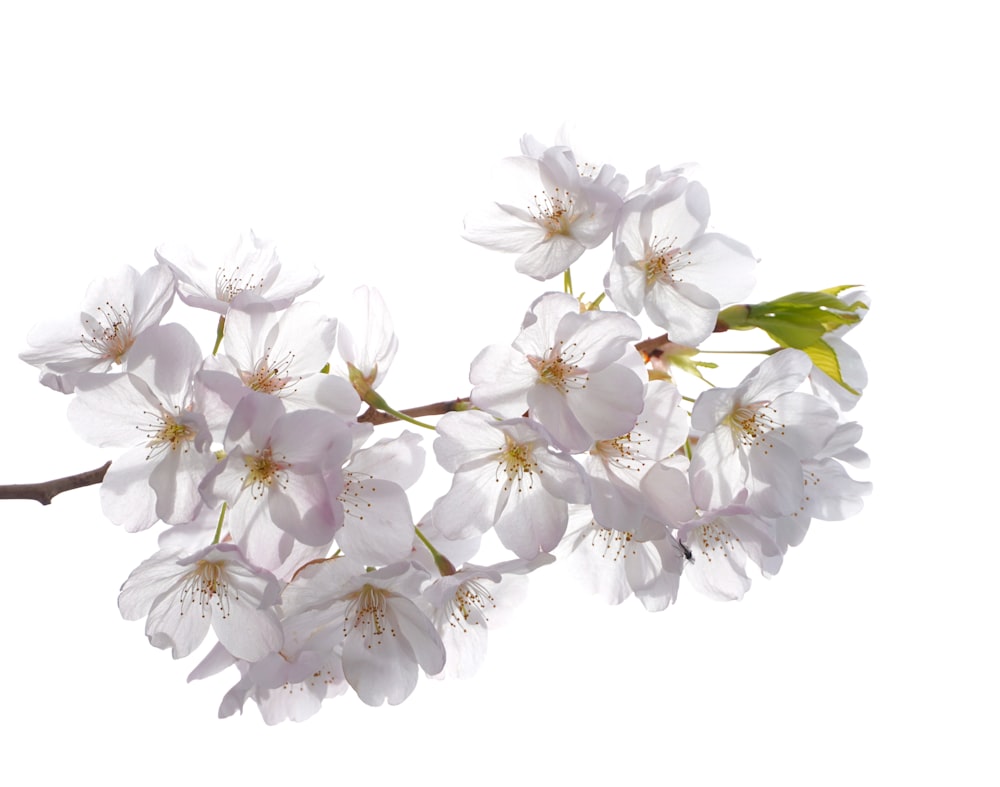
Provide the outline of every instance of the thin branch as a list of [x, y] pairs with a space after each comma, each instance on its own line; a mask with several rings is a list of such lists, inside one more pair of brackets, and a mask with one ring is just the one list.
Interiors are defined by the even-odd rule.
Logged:
[[99, 468], [77, 474], [39, 483], [0, 485], [0, 499], [33, 499], [44, 505], [50, 504], [55, 496], [65, 491], [101, 483], [112, 462], [108, 461]]
[[[0, 485], [0, 499], [33, 499], [44, 505], [49, 505], [54, 497], [64, 491], [101, 483], [112, 462], [109, 461], [99, 468], [70, 476], [39, 483]], [[404, 414], [417, 418], [425, 416], [440, 415], [453, 411], [469, 409], [471, 405], [468, 396], [402, 410]], [[359, 422], [377, 425], [398, 421], [397, 417], [370, 407], [367, 411], [357, 418]], [[657, 337], [643, 340], [634, 346], [647, 357], [657, 354], [657, 349], [669, 341], [667, 333]], [[729, 327], [720, 322], [715, 326], [715, 332], [727, 331]]]
[[[400, 412], [415, 418], [433, 415], [440, 415], [458, 410], [469, 409], [469, 397], [464, 397], [402, 410]], [[379, 425], [400, 420], [392, 415], [369, 407], [367, 411], [357, 418], [358, 422]]]

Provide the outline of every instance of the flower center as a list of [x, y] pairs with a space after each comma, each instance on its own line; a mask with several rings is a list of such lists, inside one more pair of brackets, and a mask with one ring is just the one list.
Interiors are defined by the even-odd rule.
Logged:
[[765, 445], [765, 453], [775, 445], [770, 440], [770, 433], [777, 430], [780, 436], [784, 434], [785, 425], [773, 419], [777, 412], [771, 405], [771, 401], [762, 401], [740, 405], [733, 410], [728, 419], [735, 440], [747, 448], [757, 445]]
[[270, 347], [258, 363], [253, 371], [240, 371], [240, 377], [244, 384], [253, 390], [268, 394], [279, 394], [291, 383], [298, 382], [301, 378], [289, 376], [288, 372], [294, 361], [295, 357], [293, 353], [288, 353], [281, 359], [273, 363], [270, 360]]
[[546, 232], [546, 240], [556, 235], [569, 235], [571, 227], [578, 217], [574, 210], [574, 198], [566, 191], [556, 186], [552, 195], [544, 191], [539, 195], [534, 195], [534, 206], [529, 206], [528, 210], [533, 218]]
[[243, 456], [248, 473], [242, 478], [243, 488], [250, 488], [252, 497], [256, 500], [263, 496], [266, 489], [276, 483], [282, 488], [287, 488], [288, 482], [287, 469], [291, 467], [290, 463], [274, 457], [270, 448], [259, 449], [253, 456]]
[[187, 452], [189, 442], [195, 439], [197, 432], [192, 426], [179, 420], [175, 415], [163, 411], [159, 413], [146, 412], [154, 419], [150, 426], [136, 426], [141, 431], [145, 431], [149, 439], [145, 445], [149, 450], [146, 460], [170, 450], [174, 451], [180, 448]]
[[519, 493], [526, 488], [530, 490], [533, 486], [535, 472], [542, 472], [532, 457], [533, 445], [515, 442], [509, 435], [505, 435], [505, 444], [500, 452], [496, 480], [500, 483], [501, 477], [505, 477], [503, 490], [507, 491], [514, 485]]
[[660, 239], [655, 235], [651, 241], [644, 264], [647, 288], [658, 282], [670, 284], [683, 281], [678, 272], [689, 263], [690, 253], [674, 246], [675, 238], [668, 238]]
[[612, 439], [597, 441], [589, 453], [598, 458], [605, 464], [627, 471], [640, 472], [645, 465], [638, 447], [639, 441], [634, 438], [632, 432]]
[[[192, 571], [187, 574], [180, 593], [181, 616], [188, 603], [199, 605], [202, 618], [211, 613], [210, 605], [214, 605], [223, 618], [229, 617], [231, 607], [230, 588], [225, 568], [225, 561], [216, 562], [205, 560], [199, 560]], [[239, 601], [238, 592], [234, 588], [233, 600]]]
[[589, 545], [603, 558], [616, 562], [619, 558], [624, 559], [631, 555], [636, 554], [636, 547], [633, 542], [634, 533], [630, 531], [621, 531], [599, 526], [596, 522], [591, 522], [592, 534]]
[[220, 267], [216, 274], [216, 297], [221, 301], [230, 302], [240, 293], [251, 290], [262, 290], [264, 285], [262, 280], [253, 281], [256, 275], [252, 273], [244, 279], [239, 266], [235, 266], [231, 273]]
[[120, 364], [135, 340], [131, 316], [127, 307], [123, 303], [120, 308], [112, 306], [111, 302], [107, 302], [97, 309], [99, 317], [93, 318], [89, 315], [83, 317], [83, 325], [88, 333], [81, 336], [81, 342], [86, 349], [101, 359]]
[[492, 596], [481, 583], [476, 580], [469, 580], [460, 584], [449, 604], [448, 622], [451, 627], [467, 631], [470, 625], [480, 625], [480, 617], [483, 622], [488, 621], [487, 609], [496, 609], [496, 604]]
[[353, 631], [358, 632], [369, 649], [374, 645], [380, 645], [385, 634], [395, 638], [396, 632], [388, 623], [387, 616], [388, 606], [385, 590], [367, 584], [351, 595], [352, 602], [345, 614], [343, 632], [345, 637]]
[[[681, 545], [687, 558], [688, 553], [700, 552], [710, 564], [713, 560], [713, 556], [728, 559], [740, 541], [739, 537], [733, 535], [718, 519], [706, 524], [701, 524], [690, 533], [688, 540], [688, 546]], [[693, 553], [691, 561], [693, 563]]]
[[571, 388], [585, 388], [588, 378], [585, 371], [579, 364], [586, 355], [585, 351], [576, 355], [576, 347], [575, 343], [566, 346], [560, 341], [558, 348], [550, 348], [543, 358], [531, 355], [526, 356], [529, 363], [538, 374], [538, 381], [542, 384], [554, 387], [565, 395]]

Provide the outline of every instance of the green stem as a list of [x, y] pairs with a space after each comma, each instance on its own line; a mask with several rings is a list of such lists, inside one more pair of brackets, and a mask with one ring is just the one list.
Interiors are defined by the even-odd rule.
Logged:
[[435, 426], [421, 422], [412, 417], [394, 409], [388, 405], [382, 397], [373, 389], [369, 389], [364, 399], [366, 403], [403, 421], [434, 431]]
[[224, 336], [225, 324], [225, 317], [223, 314], [219, 319], [217, 330], [217, 335], [215, 345], [213, 349], [212, 355], [215, 356], [219, 349]]
[[564, 292], [571, 295], [573, 294], [573, 290], [570, 270], [568, 267], [564, 272]]
[[219, 544], [221, 538], [223, 522], [227, 508], [227, 503], [223, 502], [214, 539], [212, 542], [213, 545]]
[[433, 558], [436, 566], [442, 576], [450, 576], [455, 574], [456, 570], [453, 564], [435, 548], [422, 532], [419, 527], [415, 526], [414, 529], [417, 536], [429, 551]]

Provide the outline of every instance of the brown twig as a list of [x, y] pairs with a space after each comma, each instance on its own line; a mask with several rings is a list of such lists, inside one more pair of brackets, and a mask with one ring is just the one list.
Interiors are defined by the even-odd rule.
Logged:
[[[0, 499], [33, 499], [44, 505], [50, 504], [53, 498], [61, 492], [101, 483], [112, 462], [109, 461], [99, 468], [70, 476], [39, 483], [0, 485]], [[458, 410], [469, 409], [471, 399], [463, 397], [402, 410], [404, 414], [416, 418], [424, 416], [439, 415]], [[367, 411], [357, 418], [359, 422], [377, 425], [398, 421], [397, 417], [370, 407]], [[657, 337], [643, 340], [634, 346], [647, 357], [653, 355], [657, 349], [669, 341], [667, 333]], [[729, 329], [723, 323], [717, 323], [715, 331], [720, 332]]]
[[101, 483], [112, 462], [108, 461], [99, 468], [77, 474], [39, 483], [0, 485], [0, 499], [33, 499], [44, 505], [50, 504], [55, 496], [65, 491]]
[[[468, 409], [470, 398], [464, 397], [406, 409], [399, 411], [406, 415], [416, 418], [433, 415], [440, 415], [457, 410]], [[387, 423], [398, 421], [397, 417], [370, 407], [367, 411], [357, 418], [358, 422], [370, 423], [376, 426]]]

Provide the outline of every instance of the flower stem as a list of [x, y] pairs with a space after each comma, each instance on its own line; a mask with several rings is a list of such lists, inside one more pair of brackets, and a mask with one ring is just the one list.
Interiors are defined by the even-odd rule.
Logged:
[[223, 315], [219, 317], [216, 340], [212, 354], [214, 357], [218, 352], [224, 335], [225, 325], [225, 316]]
[[222, 531], [222, 527], [227, 507], [227, 503], [223, 502], [214, 539], [212, 543], [214, 545], [219, 544], [220, 542]]
[[414, 529], [417, 536], [430, 552], [434, 559], [435, 564], [442, 576], [450, 576], [455, 574], [456, 570], [453, 564], [443, 555], [436, 549], [421, 531], [419, 527], [415, 526]]

